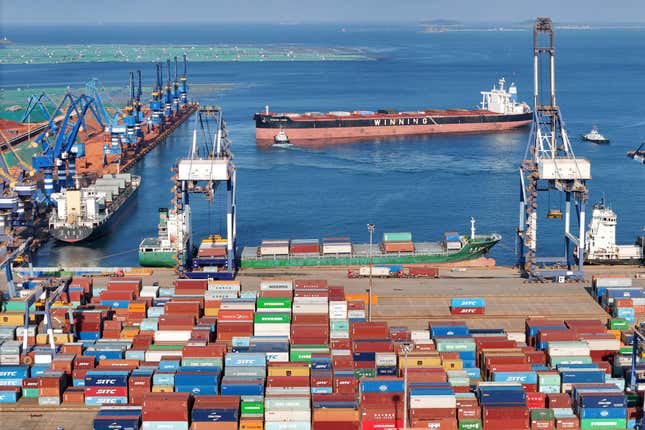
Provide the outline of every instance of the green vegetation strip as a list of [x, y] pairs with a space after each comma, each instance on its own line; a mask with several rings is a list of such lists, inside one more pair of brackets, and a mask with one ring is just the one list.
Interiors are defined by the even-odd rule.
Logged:
[[286, 45], [272, 46], [190, 45], [163, 46], [159, 45], [117, 45], [107, 44], [85, 45], [44, 45], [12, 44], [0, 50], [0, 64], [41, 64], [107, 62], [154, 62], [165, 61], [169, 58], [186, 54], [191, 62], [222, 62], [245, 61], [250, 62], [273, 61], [351, 61], [372, 59], [365, 50], [341, 47], [336, 48], [326, 47], [307, 47]]

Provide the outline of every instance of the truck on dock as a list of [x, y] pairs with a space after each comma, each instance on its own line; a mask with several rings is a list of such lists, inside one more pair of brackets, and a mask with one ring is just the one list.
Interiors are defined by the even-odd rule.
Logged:
[[374, 266], [370, 268], [369, 266], [362, 266], [358, 271], [354, 270], [348, 270], [348, 278], [353, 278], [370, 277], [370, 269], [373, 277], [390, 278], [439, 278], [439, 269], [435, 267], [423, 266]]

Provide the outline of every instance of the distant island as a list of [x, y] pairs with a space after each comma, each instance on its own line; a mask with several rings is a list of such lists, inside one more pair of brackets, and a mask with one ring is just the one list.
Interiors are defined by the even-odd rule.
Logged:
[[[432, 33], [452, 31], [527, 31], [532, 30], [534, 23], [534, 19], [529, 19], [517, 22], [489, 23], [465, 23], [457, 20], [441, 19], [420, 21], [419, 25], [424, 33]], [[561, 30], [589, 30], [612, 29], [645, 29], [645, 23], [613, 23], [609, 24], [587, 23], [569, 23], [565, 22], [561, 23], [555, 22], [556, 27]]]

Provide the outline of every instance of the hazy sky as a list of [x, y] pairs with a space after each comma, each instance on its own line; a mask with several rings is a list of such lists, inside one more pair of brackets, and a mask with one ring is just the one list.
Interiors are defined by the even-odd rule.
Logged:
[[539, 16], [551, 16], [555, 21], [604, 23], [617, 22], [645, 22], [645, 0], [459, 0], [98, 0], [0, 0], [0, 23], [40, 23], [157, 22], [370, 22], [406, 22], [434, 19], [453, 19], [467, 21], [515, 21], [529, 19]]

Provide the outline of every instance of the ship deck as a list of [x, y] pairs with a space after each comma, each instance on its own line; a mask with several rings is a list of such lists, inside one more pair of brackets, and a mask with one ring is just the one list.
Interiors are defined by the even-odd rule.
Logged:
[[[370, 255], [370, 244], [352, 244], [352, 253], [348, 254], [340, 254], [334, 253], [330, 254], [316, 253], [302, 253], [286, 255], [274, 255], [258, 256], [259, 247], [244, 247], [241, 256], [241, 260], [266, 260], [296, 258], [336, 258], [340, 257], [353, 258], [368, 258]], [[448, 255], [458, 251], [446, 251], [442, 245], [438, 242], [414, 242], [415, 252], [383, 252], [379, 244], [375, 242], [372, 246], [372, 257], [413, 256], [442, 255]]]

